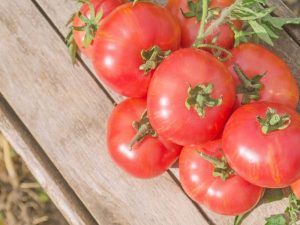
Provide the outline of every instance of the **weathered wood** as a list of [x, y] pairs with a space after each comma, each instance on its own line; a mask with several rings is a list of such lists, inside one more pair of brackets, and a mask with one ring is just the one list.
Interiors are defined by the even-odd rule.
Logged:
[[[67, 30], [65, 26], [65, 22], [68, 18], [68, 16], [77, 9], [76, 4], [72, 1], [61, 1], [55, 0], [51, 1], [41, 0], [37, 0], [41, 7], [46, 13], [58, 29], [61, 34], [66, 35]], [[286, 32], [282, 32], [281, 38], [277, 41], [275, 46], [273, 50], [283, 58], [283, 59], [289, 66], [297, 77], [298, 82], [300, 83], [300, 73], [299, 75], [300, 67], [300, 61], [295, 59], [300, 56], [300, 49], [294, 41], [288, 36]], [[249, 218], [248, 217], [244, 224], [261, 224], [265, 216], [273, 214], [273, 213], [282, 212], [285, 204], [281, 202], [271, 204], [262, 206], [255, 210]], [[204, 208], [203, 209], [204, 211], [215, 224], [222, 225], [227, 225], [233, 223], [233, 217], [226, 217], [215, 214]], [[89, 60], [83, 57], [84, 62], [88, 65], [91, 70], [93, 71]], [[171, 171], [178, 177], [176, 168], [172, 168]], [[117, 102], [121, 99], [116, 99]]]
[[8, 139], [15, 150], [23, 159], [31, 172], [41, 185], [70, 224], [77, 225], [96, 225], [96, 222], [73, 191], [65, 181], [64, 179], [47, 157], [39, 145], [31, 135], [30, 133], [14, 113], [11, 108], [10, 109], [1, 95], [0, 100], [0, 125], [1, 133]]
[[[267, 3], [270, 5], [275, 7], [274, 14], [281, 17], [286, 17], [295, 18], [296, 16], [289, 8], [284, 2], [277, 0], [267, 0]], [[286, 27], [285, 25], [285, 30], [289, 33], [298, 44], [299, 46], [300, 44], [300, 30], [299, 25], [287, 25]]]
[[150, 180], [140, 180], [129, 177], [115, 166], [108, 155], [105, 146], [105, 136], [106, 120], [113, 106], [96, 83], [87, 73], [82, 66], [70, 66], [67, 50], [64, 44], [32, 3], [26, 0], [21, 4], [16, 0], [1, 0], [0, 5], [0, 28], [1, 38], [0, 47], [1, 51], [0, 60], [0, 89], [2, 94], [31, 133], [63, 176], [100, 225], [102, 224], [207, 224], [195, 206], [183, 193], [180, 188], [167, 173], [158, 178]]

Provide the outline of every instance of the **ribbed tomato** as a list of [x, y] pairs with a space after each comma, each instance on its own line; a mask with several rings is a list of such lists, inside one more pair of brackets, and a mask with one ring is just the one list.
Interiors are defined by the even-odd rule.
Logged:
[[259, 102], [246, 105], [239, 108], [234, 112], [227, 123], [223, 133], [222, 142], [222, 146], [230, 166], [242, 177], [250, 182], [259, 186], [270, 188], [280, 188], [288, 186], [300, 178], [300, 115], [292, 109], [286, 106], [274, 103], [264, 102]]
[[181, 146], [176, 145], [166, 140], [159, 136], [157, 137], [150, 124], [145, 113], [146, 107], [146, 99], [128, 99], [117, 105], [113, 111], [108, 122], [107, 143], [110, 155], [116, 164], [125, 171], [131, 175], [140, 178], [151, 178], [160, 175], [165, 171], [175, 162], [179, 155], [181, 150]]
[[148, 91], [147, 104], [149, 119], [154, 129], [163, 137], [171, 141], [180, 145], [199, 144], [214, 139], [222, 130], [231, 112], [235, 99], [235, 94], [233, 81], [231, 76], [226, 67], [209, 53], [205, 51], [191, 48], [181, 49], [173, 53], [160, 64], [153, 77]]
[[[238, 215], [246, 212], [253, 208], [259, 201], [263, 193], [264, 189], [250, 183], [234, 173], [228, 166], [224, 158], [224, 155], [221, 149], [221, 141], [220, 139], [200, 145], [193, 145], [184, 147], [179, 159], [179, 163], [180, 181], [186, 193], [195, 201], [207, 207], [211, 210], [217, 213], [227, 215]], [[220, 162], [221, 167], [218, 166]]]
[[96, 35], [95, 44], [95, 48], [93, 62], [95, 69], [100, 78], [107, 83], [107, 85], [120, 94], [131, 97], [142, 97], [146, 96], [149, 83], [153, 72], [161, 60], [168, 55], [169, 51], [173, 51], [180, 47], [180, 26], [174, 17], [170, 14], [168, 10], [158, 5], [151, 3], [139, 2], [134, 5], [130, 2], [119, 7], [104, 20], [102, 22]]
[[283, 104], [296, 109], [299, 99], [299, 89], [296, 81], [288, 67], [279, 57], [264, 47], [253, 43], [246, 43], [238, 46], [231, 51], [233, 56], [226, 64], [234, 79], [238, 94], [238, 98], [235, 106], [241, 106], [239, 105], [255, 101], [268, 101]]

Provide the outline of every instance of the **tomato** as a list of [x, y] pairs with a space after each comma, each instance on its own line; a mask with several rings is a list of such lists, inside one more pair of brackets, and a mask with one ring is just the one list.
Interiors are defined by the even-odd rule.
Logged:
[[229, 163], [232, 168], [241, 176], [250, 182], [259, 186], [271, 188], [280, 188], [288, 186], [300, 177], [300, 117], [297, 112], [286, 106], [274, 103], [264, 102], [259, 102], [246, 105], [239, 108], [234, 112], [225, 127], [222, 139], [222, 146]]
[[[233, 57], [226, 63], [233, 77], [239, 94], [236, 104], [238, 106], [255, 101], [266, 101], [284, 104], [293, 108], [296, 108], [299, 98], [299, 90], [296, 81], [288, 67], [279, 57], [264, 47], [256, 44], [246, 43], [247, 44], [242, 44], [232, 50]], [[238, 68], [241, 78], [239, 78], [236, 71]], [[261, 77], [256, 75], [264, 75]]]
[[[165, 171], [175, 162], [179, 155], [181, 150], [181, 147], [163, 139], [159, 135], [157, 138], [153, 132], [137, 142], [132, 142], [138, 131], [133, 126], [133, 122], [140, 120], [142, 115], [146, 109], [146, 99], [128, 99], [117, 105], [113, 111], [108, 122], [107, 141], [109, 152], [112, 158], [117, 165], [132, 176], [140, 178], [149, 178], [157, 176], [161, 174]], [[144, 127], [148, 125], [147, 129], [153, 131], [147, 122], [148, 120], [143, 116]]]
[[160, 64], [153, 77], [148, 91], [147, 104], [149, 119], [154, 129], [163, 137], [179, 145], [198, 144], [214, 139], [221, 131], [231, 112], [235, 99], [235, 94], [233, 81], [231, 76], [226, 67], [209, 53], [198, 49], [189, 48], [185, 49], [181, 49], [173, 53]]
[[[95, 15], [97, 15], [102, 9], [103, 11], [103, 15], [101, 19], [98, 23], [94, 24], [92, 24], [96, 27], [98, 27], [101, 20], [107, 16], [113, 10], [124, 2], [123, 0], [90, 0], [90, 2], [93, 7], [95, 11]], [[90, 58], [92, 57], [94, 48], [93, 39], [91, 42], [87, 47], [83, 47], [84, 38], [87, 32], [83, 31], [77, 31], [77, 30], [73, 28], [73, 31], [74, 39], [80, 51]], [[84, 3], [80, 9], [80, 11], [81, 15], [87, 18], [91, 19], [90, 10], [88, 3]], [[86, 23], [79, 18], [79, 16], [75, 16], [73, 20], [73, 27], [79, 27], [86, 26]]]
[[291, 185], [291, 188], [293, 192], [297, 197], [299, 200], [300, 198], [300, 179], [298, 180]]
[[[123, 95], [133, 97], [141, 97], [146, 96], [148, 87], [152, 74], [162, 57], [165, 57], [166, 52], [159, 51], [176, 50], [180, 44], [180, 26], [167, 9], [152, 3], [137, 2], [133, 7], [133, 3], [128, 3], [121, 6], [108, 16], [100, 25], [99, 31], [96, 35], [93, 63], [97, 73], [101, 79], [105, 81], [113, 90]], [[145, 55], [141, 56], [142, 49]]]
[[[200, 18], [197, 19], [195, 16], [187, 18], [182, 14], [190, 11], [188, 4], [189, 0], [169, 0], [166, 6], [175, 17], [177, 17], [180, 23], [182, 31], [181, 44], [182, 47], [189, 47], [193, 44], [196, 39], [199, 30], [200, 24]], [[204, 43], [211, 43], [214, 37], [217, 35], [219, 35], [215, 44], [220, 47], [228, 49], [232, 48], [234, 43], [234, 33], [231, 29], [227, 24], [222, 24], [216, 28], [210, 35], [205, 38]], [[236, 0], [212, 0], [208, 8], [219, 8], [221, 9], [230, 6]], [[241, 25], [240, 22], [234, 21], [234, 25], [239, 29]], [[195, 0], [193, 2], [201, 6], [201, 1]], [[206, 27], [207, 28], [211, 23], [215, 19], [209, 21]], [[201, 16], [201, 11], [197, 13]]]
[[264, 191], [263, 188], [253, 185], [234, 173], [227, 166], [226, 170], [219, 170], [219, 172], [225, 172], [226, 176], [221, 179], [221, 177], [215, 176], [213, 174], [215, 170], [214, 164], [200, 156], [199, 152], [205, 153], [208, 157], [212, 157], [225, 164], [224, 157], [221, 148], [221, 139], [210, 142], [208, 142], [202, 145], [192, 145], [184, 147], [179, 158], [179, 165], [180, 181], [186, 193], [195, 201], [207, 207], [211, 210], [217, 213], [227, 215], [238, 215], [246, 212], [253, 208], [259, 201]]

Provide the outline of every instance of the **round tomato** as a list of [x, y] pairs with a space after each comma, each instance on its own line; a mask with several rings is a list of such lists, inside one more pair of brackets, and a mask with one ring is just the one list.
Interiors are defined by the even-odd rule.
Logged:
[[242, 44], [232, 50], [233, 57], [228, 61], [226, 63], [234, 79], [238, 94], [236, 105], [237, 106], [255, 101], [266, 101], [284, 104], [293, 108], [296, 108], [299, 98], [299, 91], [297, 83], [287, 65], [276, 55], [264, 47], [256, 44], [246, 43], [247, 44]]
[[298, 180], [291, 185], [291, 188], [293, 192], [297, 197], [299, 200], [300, 198], [300, 179]]
[[97, 73], [101, 79], [105, 81], [113, 90], [123, 95], [133, 97], [141, 97], [146, 96], [148, 87], [153, 71], [163, 58], [167, 56], [169, 52], [177, 49], [180, 44], [180, 26], [167, 9], [152, 3], [137, 2], [134, 6], [131, 2], [119, 7], [104, 20], [102, 22], [99, 28], [99, 31], [96, 36], [93, 63]]
[[[259, 201], [263, 193], [264, 189], [250, 183], [234, 173], [228, 166], [221, 149], [221, 141], [220, 139], [200, 145], [192, 145], [184, 147], [179, 158], [179, 166], [180, 180], [184, 190], [193, 200], [207, 207], [211, 210], [217, 213], [227, 215], [238, 215], [246, 212], [253, 208]], [[204, 158], [199, 155], [201, 154], [205, 154]], [[218, 166], [219, 162], [222, 167]], [[210, 160], [206, 159], [212, 157]]]
[[146, 108], [146, 99], [128, 99], [117, 105], [113, 111], [108, 122], [107, 141], [109, 152], [112, 158], [118, 166], [131, 175], [140, 178], [151, 178], [160, 175], [165, 171], [175, 162], [179, 155], [181, 150], [181, 147], [170, 142], [156, 135], [151, 126], [145, 112]]
[[147, 104], [149, 119], [154, 129], [163, 137], [179, 145], [198, 144], [214, 139], [221, 131], [231, 112], [235, 99], [235, 94], [233, 81], [231, 76], [226, 67], [209, 53], [198, 49], [189, 48], [185, 49], [181, 49], [173, 53], [160, 64], [153, 77], [148, 91]]
[[[200, 0], [192, 0], [194, 1], [186, 0], [169, 0], [166, 7], [176, 17], [177, 17], [180, 23], [182, 31], [181, 40], [181, 47], [189, 47], [193, 44], [196, 39], [199, 30], [201, 18], [197, 16], [202, 14], [201, 13], [202, 4]], [[213, 39], [217, 36], [215, 44], [220, 47], [228, 49], [232, 48], [234, 43], [234, 33], [231, 29], [227, 24], [220, 24], [211, 34], [205, 38], [204, 43], [211, 43]], [[236, 0], [212, 0], [208, 8], [217, 8], [221, 9], [229, 6]], [[195, 11], [191, 10], [190, 5], [194, 5], [195, 8], [199, 7], [199, 11]], [[240, 28], [241, 24], [234, 21], [234, 25], [238, 28]], [[211, 19], [207, 24], [206, 28], [215, 20]], [[220, 12], [216, 11], [216, 15]]]
[[297, 112], [286, 106], [274, 103], [262, 102], [257, 102], [246, 105], [239, 108], [233, 113], [225, 127], [222, 139], [222, 146], [229, 163], [232, 168], [241, 176], [250, 182], [259, 186], [271, 188], [280, 188], [288, 186], [300, 177], [300, 117]]
[[[75, 16], [73, 20], [73, 25], [72, 30], [75, 41], [80, 51], [90, 58], [92, 57], [94, 48], [93, 41], [93, 36], [97, 30], [101, 20], [108, 15], [111, 11], [124, 2], [123, 0], [90, 0], [90, 4], [84, 3], [80, 9], [79, 14], [84, 17], [92, 23], [88, 25], [88, 24], [79, 17], [79, 15]], [[87, 33], [85, 30], [79, 31], [78, 28], [82, 28], [84, 29], [88, 28], [93, 32], [89, 33], [92, 38], [90, 41], [86, 34]], [[102, 11], [103, 15], [98, 19], [94, 18]], [[91, 16], [90, 7], [93, 7], [94, 15]]]

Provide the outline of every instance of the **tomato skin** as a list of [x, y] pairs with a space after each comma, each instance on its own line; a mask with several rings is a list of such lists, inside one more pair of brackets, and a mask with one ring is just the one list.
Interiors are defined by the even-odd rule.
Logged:
[[[91, 4], [92, 4], [95, 10], [95, 14], [97, 14], [101, 9], [101, 7], [103, 11], [103, 15], [102, 19], [106, 17], [113, 10], [124, 2], [123, 0], [91, 0]], [[84, 48], [82, 43], [84, 39], [85, 33], [84, 31], [77, 31], [73, 29], [73, 33], [75, 41], [80, 51], [87, 56], [87, 57], [92, 58], [93, 53], [94, 49], [93, 40], [92, 42], [88, 47]], [[81, 12], [83, 16], [90, 18], [90, 13], [89, 8], [87, 3], [86, 3], [81, 6], [80, 11]], [[82, 26], [86, 24], [82, 21], [80, 19], [77, 15], [73, 20], [73, 26], [76, 27], [80, 27]]]
[[[259, 102], [246, 105], [239, 108], [233, 113], [225, 127], [222, 139], [222, 146], [226, 157], [231, 167], [242, 177], [250, 182], [259, 186], [270, 188], [280, 188], [288, 186], [293, 182], [300, 178], [300, 146], [300, 116], [293, 110], [286, 106], [274, 103], [264, 102]], [[257, 121], [257, 116], [264, 117], [268, 107], [275, 109], [280, 116], [287, 112], [291, 117], [291, 123], [286, 129], [273, 131], [267, 134], [263, 134], [261, 130], [261, 126]]]
[[180, 180], [184, 190], [193, 200], [207, 207], [214, 212], [225, 215], [238, 215], [246, 212], [253, 208], [259, 201], [264, 191], [263, 188], [253, 185], [237, 175], [233, 175], [224, 181], [219, 177], [214, 177], [213, 175], [214, 166], [199, 155], [198, 150], [210, 156], [217, 158], [221, 158], [223, 155], [221, 148], [221, 139], [210, 142], [208, 142], [202, 145], [192, 145], [184, 147], [179, 158], [179, 166]]
[[146, 75], [138, 68], [143, 62], [141, 55], [142, 49], [148, 49], [156, 44], [163, 50], [176, 50], [180, 45], [180, 26], [170, 13], [164, 8], [155, 4], [138, 2], [134, 6], [130, 2], [119, 7], [104, 20], [99, 27], [99, 31], [96, 36], [93, 63], [97, 73], [101, 79], [105, 81], [113, 90], [123, 95], [131, 97], [142, 97], [146, 96], [149, 83], [152, 76], [153, 70]]
[[[215, 59], [210, 53], [198, 49], [188, 48], [178, 50], [174, 52], [160, 64], [153, 77], [148, 91], [147, 104], [149, 119], [154, 129], [164, 138], [180, 145], [196, 144], [200, 144], [213, 139], [220, 133], [231, 112], [235, 99], [235, 94], [232, 77], [230, 75], [224, 64]], [[224, 101], [221, 105], [205, 109], [206, 114], [202, 119], [192, 107], [189, 111], [185, 106], [185, 102], [188, 97], [187, 91], [190, 86], [194, 87], [199, 84], [208, 84], [212, 83], [214, 87], [211, 97], [216, 99], [222, 96]]]
[[[189, 11], [187, 3], [187, 0], [169, 0], [166, 6], [175, 17], [179, 20], [181, 27], [182, 31], [181, 40], [181, 47], [189, 47], [193, 44], [196, 39], [198, 32], [200, 24], [195, 17], [187, 18], [182, 14], [181, 9], [185, 12]], [[220, 47], [228, 49], [232, 48], [234, 43], [234, 34], [230, 27], [226, 24], [222, 24], [216, 29], [210, 35], [205, 38], [204, 43], [210, 43], [215, 35], [220, 34], [215, 44]], [[213, 0], [208, 7], [213, 8], [217, 7], [222, 9], [231, 5], [236, 0]], [[212, 23], [209, 22], [206, 27], [206, 28]], [[235, 23], [237, 28], [240, 26]]]
[[128, 145], [136, 133], [136, 130], [132, 127], [132, 123], [139, 120], [146, 107], [146, 99], [127, 99], [115, 107], [109, 119], [107, 133], [107, 142], [110, 155], [116, 164], [122, 169], [131, 175], [138, 178], [151, 178], [159, 175], [166, 171], [177, 159], [181, 151], [182, 147], [165, 140], [161, 137], [153, 138], [155, 137], [146, 136], [141, 142], [134, 144], [131, 151]]
[[300, 179], [298, 180], [291, 185], [291, 188], [293, 192], [297, 197], [299, 200], [300, 198]]
[[[299, 89], [296, 81], [288, 67], [280, 58], [269, 50], [262, 46], [256, 44], [250, 43], [246, 43], [238, 46], [231, 51], [233, 56], [226, 64], [234, 79], [236, 87], [241, 83], [233, 68], [234, 63], [238, 64], [247, 76], [251, 78], [258, 74], [262, 74], [267, 72], [265, 76], [260, 80], [264, 87], [260, 91], [260, 99], [257, 101], [265, 101], [277, 103], [286, 105], [295, 109], [297, 106], [299, 99]], [[237, 94], [237, 100], [236, 105], [237, 107], [241, 105], [242, 94]]]

